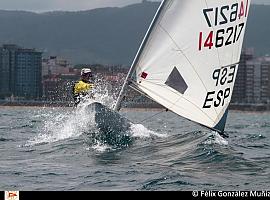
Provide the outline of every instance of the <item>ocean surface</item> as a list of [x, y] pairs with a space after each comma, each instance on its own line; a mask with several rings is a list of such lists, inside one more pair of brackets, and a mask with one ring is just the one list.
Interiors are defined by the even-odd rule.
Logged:
[[86, 115], [81, 109], [65, 108], [18, 107], [0, 107], [0, 190], [55, 191], [91, 191], [95, 190], [102, 191], [155, 191], [159, 190], [166, 191], [201, 190], [268, 190], [270, 183], [270, 113], [242, 112], [230, 111], [226, 128], [229, 138], [224, 139], [216, 133], [169, 112], [133, 110], [124, 110], [120, 113], [134, 123], [126, 135], [127, 140], [120, 140], [114, 144], [101, 140], [97, 137], [93, 139], [91, 132], [95, 129], [92, 116]]

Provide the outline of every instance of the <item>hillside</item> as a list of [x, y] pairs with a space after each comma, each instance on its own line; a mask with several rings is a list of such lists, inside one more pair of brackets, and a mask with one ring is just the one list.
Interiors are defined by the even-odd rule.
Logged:
[[[159, 3], [151, 2], [143, 2], [145, 3], [136, 4], [121, 8], [104, 8], [87, 11], [71, 12], [51, 12], [38, 14], [36, 13], [20, 11], [0, 11], [0, 23], [1, 27], [0, 36], [0, 44], [9, 43], [13, 43], [28, 48], [36, 48], [43, 51], [45, 55], [58, 55], [71, 60], [73, 64], [84, 63], [119, 64], [130, 65], [144, 35], [155, 13]], [[270, 6], [266, 6], [252, 5], [250, 15], [245, 43], [247, 47], [253, 46], [258, 54], [263, 54], [270, 53], [270, 41], [267, 36], [270, 35], [270, 27], [267, 23], [267, 19], [270, 19]]]

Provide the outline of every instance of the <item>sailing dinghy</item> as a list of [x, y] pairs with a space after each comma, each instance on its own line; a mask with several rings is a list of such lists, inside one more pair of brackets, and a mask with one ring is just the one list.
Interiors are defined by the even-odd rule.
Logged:
[[143, 95], [155, 101], [176, 114], [210, 129], [217, 131], [222, 135], [224, 133], [228, 111], [228, 107], [230, 103], [236, 78], [247, 21], [251, 0], [163, 0], [160, 5], [135, 57], [117, 101], [114, 111], [119, 111], [128, 86], [139, 92]]

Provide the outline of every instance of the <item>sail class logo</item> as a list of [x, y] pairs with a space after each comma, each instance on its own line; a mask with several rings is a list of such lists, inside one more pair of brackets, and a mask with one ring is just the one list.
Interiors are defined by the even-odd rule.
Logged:
[[148, 73], [144, 72], [142, 72], [141, 77], [141, 78], [146, 79], [148, 75]]
[[5, 191], [5, 200], [19, 200], [19, 191]]

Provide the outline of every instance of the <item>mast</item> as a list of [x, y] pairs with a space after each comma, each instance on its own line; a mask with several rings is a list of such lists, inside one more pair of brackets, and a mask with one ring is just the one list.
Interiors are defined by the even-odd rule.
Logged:
[[116, 104], [114, 108], [115, 111], [119, 111], [121, 108], [121, 103], [125, 95], [125, 92], [129, 84], [129, 81], [133, 74], [135, 68], [141, 55], [143, 50], [152, 31], [154, 26], [155, 25], [165, 3], [166, 0], [163, 0], [160, 5], [151, 23], [141, 44], [133, 62], [126, 78], [124, 83], [117, 100]]

